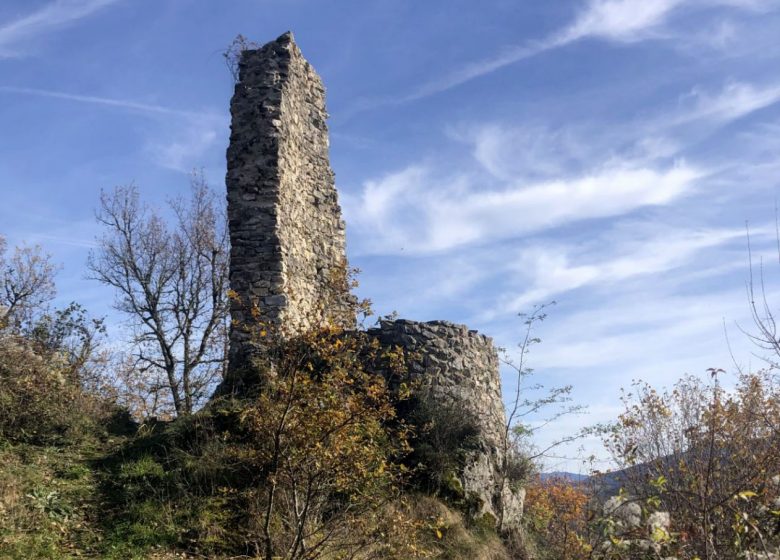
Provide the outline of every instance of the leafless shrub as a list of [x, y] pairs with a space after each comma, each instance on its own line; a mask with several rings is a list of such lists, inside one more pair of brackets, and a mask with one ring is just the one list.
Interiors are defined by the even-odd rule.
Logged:
[[244, 51], [258, 49], [260, 45], [254, 42], [249, 40], [241, 34], [238, 34], [222, 54], [228, 69], [235, 83], [239, 82], [239, 63]]

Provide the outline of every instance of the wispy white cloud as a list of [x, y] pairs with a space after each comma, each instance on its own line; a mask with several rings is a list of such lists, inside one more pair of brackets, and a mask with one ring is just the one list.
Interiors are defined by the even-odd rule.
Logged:
[[173, 125], [164, 127], [173, 131], [161, 132], [147, 142], [146, 151], [153, 161], [163, 167], [187, 173], [202, 163], [200, 159], [213, 145], [219, 135], [219, 131], [227, 128], [227, 115], [206, 111], [191, 111], [172, 108], [167, 106], [130, 100], [78, 94], [51, 90], [0, 85], [0, 93], [37, 96], [99, 106], [131, 112], [158, 119], [173, 120]]
[[454, 136], [456, 140], [472, 147], [472, 154], [475, 161], [492, 176], [501, 181], [531, 181], [550, 178], [571, 177], [591, 169], [603, 167], [610, 163], [631, 162], [635, 166], [657, 166], [659, 161], [671, 158], [680, 153], [684, 147], [668, 130], [668, 124], [662, 124], [654, 120], [650, 122], [626, 120], [614, 123], [607, 127], [588, 122], [571, 122], [559, 127], [519, 124], [507, 122], [479, 125]]
[[[603, 380], [606, 385], [612, 382], [627, 383], [633, 378], [642, 378], [660, 384], [671, 382], [686, 373], [697, 374], [712, 366], [728, 368], [732, 365], [724, 331], [724, 319], [728, 326], [738, 322], [747, 326], [750, 319], [744, 290], [740, 286], [724, 287], [705, 292], [671, 293], [657, 288], [649, 281], [641, 284], [637, 291], [617, 290], [608, 297], [592, 298], [587, 306], [554, 321], [555, 325], [542, 334], [546, 342], [535, 350], [535, 365], [566, 371], [574, 377], [577, 371], [588, 371], [609, 366], [616, 378]], [[743, 336], [733, 332], [732, 348], [739, 363], [748, 363], [754, 350]]]
[[477, 163], [499, 180], [507, 180], [544, 178], [571, 174], [572, 169], [577, 169], [593, 155], [594, 142], [584, 142], [582, 138], [586, 133], [577, 129], [577, 124], [561, 128], [553, 128], [541, 126], [512, 126], [506, 123], [490, 123], [454, 136], [457, 140], [473, 146], [473, 156]]
[[633, 42], [642, 40], [653, 35], [673, 11], [684, 5], [684, 0], [654, 0], [650, 2], [639, 0], [591, 0], [572, 24], [556, 35], [554, 45], [564, 45], [583, 38], [592, 37], [622, 42]]
[[569, 122], [565, 126], [555, 127], [507, 122], [483, 124], [469, 128], [451, 129], [450, 136], [456, 140], [472, 147], [472, 154], [476, 162], [496, 179], [507, 181], [522, 179], [527, 181], [555, 177], [564, 177], [581, 172], [598, 161], [629, 160], [638, 165], [658, 165], [659, 161], [679, 156], [685, 153], [688, 144], [698, 142], [723, 126], [780, 102], [780, 83], [763, 84], [729, 81], [720, 89], [692, 88], [675, 101], [658, 107], [654, 114], [634, 119], [624, 119], [606, 126], [589, 122]]
[[132, 111], [156, 115], [165, 115], [189, 118], [201, 118], [204, 114], [192, 111], [185, 111], [155, 104], [149, 104], [130, 100], [78, 94], [44, 89], [0, 85], [0, 92], [13, 94], [39, 96], [117, 108]]
[[[727, 368], [731, 362], [723, 331], [724, 323], [748, 326], [750, 319], [745, 284], [749, 271], [745, 230], [740, 228], [693, 228], [664, 226], [654, 222], [631, 222], [614, 229], [602, 231], [596, 240], [573, 242], [556, 241], [521, 251], [503, 273], [517, 278], [518, 295], [514, 298], [507, 292], [504, 304], [492, 311], [494, 318], [527, 309], [533, 304], [557, 299], [563, 309], [553, 308], [553, 326], [546, 324], [542, 327], [545, 344], [535, 350], [535, 362], [545, 367], [569, 372], [610, 365], [619, 376], [628, 373], [635, 377], [675, 379], [687, 369], [667, 367], [669, 361], [686, 359], [697, 366], [686, 371], [697, 373], [714, 364]], [[777, 256], [774, 224], [763, 223], [750, 231], [756, 260], [761, 255]], [[735, 342], [735, 357], [741, 361], [750, 356], [749, 342], [740, 336]], [[512, 335], [505, 332], [498, 337], [505, 344], [511, 341]], [[772, 293], [769, 301], [777, 301]]]
[[414, 166], [380, 179], [366, 182], [360, 196], [345, 196], [345, 205], [350, 223], [360, 231], [364, 251], [376, 253], [423, 253], [449, 250], [463, 245], [511, 238], [586, 219], [619, 216], [643, 207], [667, 204], [692, 191], [696, 181], [706, 173], [682, 161], [665, 168], [638, 166], [629, 161], [614, 162], [570, 179], [562, 178], [531, 183], [509, 184], [497, 190], [481, 189], [478, 180], [471, 176], [439, 177], [429, 168]]
[[[495, 332], [501, 323], [533, 305], [553, 300], [569, 302], [598, 300], [605, 294], [617, 294], [628, 289], [656, 289], [661, 279], [673, 290], [727, 276], [746, 266], [744, 229], [697, 228], [663, 223], [656, 218], [618, 219], [609, 227], [578, 229], [576, 237], [551, 232], [520, 240], [510, 240], [417, 258], [393, 257], [390, 274], [386, 269], [377, 276], [372, 273], [366, 276], [368, 293], [379, 302], [393, 302], [383, 313], [397, 308], [406, 316], [422, 320], [437, 318], [431, 311], [443, 306], [454, 312], [454, 306], [470, 325], [487, 326], [488, 332]], [[763, 255], [759, 249], [773, 233], [766, 228], [756, 227], [753, 232], [756, 259]], [[604, 316], [611, 321], [620, 319]]]
[[172, 135], [168, 140], [163, 138], [152, 140], [146, 145], [146, 151], [155, 163], [169, 169], [189, 174], [193, 169], [202, 165], [202, 159], [208, 150], [212, 148], [219, 135], [220, 130], [225, 129], [228, 124], [221, 119], [203, 119], [191, 122], [183, 127], [175, 129]]
[[397, 100], [402, 103], [427, 97], [453, 88], [517, 62], [537, 55], [561, 45], [554, 38], [530, 43], [523, 45], [505, 47], [501, 53], [489, 58], [469, 63], [443, 76], [438, 77], [424, 84], [417, 90]]
[[492, 57], [469, 63], [448, 74], [428, 82], [416, 91], [398, 100], [404, 102], [422, 98], [445, 91], [525, 59], [590, 38], [619, 43], [633, 43], [650, 39], [671, 36], [666, 25], [674, 13], [688, 9], [699, 9], [717, 7], [726, 7], [742, 10], [770, 10], [778, 7], [777, 0], [589, 0], [572, 23], [540, 40], [509, 46]]
[[[703, 251], [745, 237], [745, 231], [741, 229], [701, 230], [691, 230], [653, 231], [647, 239], [621, 240], [611, 246], [606, 244], [595, 254], [584, 254], [583, 247], [567, 246], [538, 247], [522, 252], [514, 262], [515, 274], [521, 274], [527, 285], [518, 295], [506, 295], [489, 314], [494, 316], [498, 313], [519, 312], [534, 304], [554, 299], [564, 293], [589, 286], [595, 286], [603, 289], [628, 280], [665, 273], [671, 270], [692, 265], [692, 258]], [[711, 266], [710, 271], [723, 272]]]
[[0, 24], [0, 58], [20, 56], [18, 45], [33, 38], [38, 38], [55, 29], [69, 25], [89, 16], [101, 9], [118, 1], [119, 0], [54, 0], [35, 11], [15, 20]]
[[641, 0], [591, 0], [575, 19], [573, 23], [541, 40], [508, 47], [493, 57], [470, 63], [443, 77], [436, 78], [402, 100], [407, 101], [424, 97], [447, 90], [520, 61], [588, 37], [592, 37], [621, 42], [633, 42], [646, 38], [648, 34], [655, 32], [660, 24], [664, 22], [671, 11], [681, 5], [683, 0], [655, 0], [648, 2]]
[[[770, 170], [761, 170], [763, 180], [744, 179], [744, 172], [759, 173], [761, 159], [775, 162], [778, 128], [764, 123], [756, 133], [734, 139], [752, 153], [691, 163], [685, 156], [691, 148], [716, 129], [769, 105], [774, 98], [774, 86], [729, 82], [721, 88], [699, 88], [633, 119], [610, 124], [583, 121], [556, 127], [507, 121], [474, 126], [450, 125], [447, 136], [469, 150], [469, 157], [449, 156], [458, 162], [458, 171], [423, 162], [363, 183], [361, 191], [343, 197], [351, 233], [350, 245], [354, 255], [413, 255], [425, 258], [403, 259], [391, 266], [397, 275], [389, 285], [385, 275], [375, 282], [370, 293], [418, 319], [436, 318], [431, 310], [452, 301], [469, 320], [493, 333], [497, 321], [532, 304], [553, 299], [592, 299], [593, 291], [607, 286], [616, 291], [641, 284], [651, 291], [660, 278], [671, 276], [701, 283], [727, 276], [744, 265], [741, 222], [749, 216], [737, 216], [736, 230], [712, 228], [712, 215], [702, 215], [744, 194], [750, 185], [771, 185]], [[566, 242], [571, 226], [596, 245]], [[637, 228], [637, 222], [651, 206], [654, 221], [669, 218], [668, 226], [651, 221]], [[592, 218], [603, 218], [597, 223], [581, 223]], [[628, 229], [612, 230], [628, 222]]]
[[714, 93], [706, 91], [701, 88], [695, 88], [681, 100], [684, 106], [678, 115], [671, 119], [667, 124], [674, 125], [685, 124], [698, 120], [712, 121], [718, 123], [727, 123], [735, 120], [780, 102], [780, 83], [774, 83], [766, 85], [759, 85], [741, 82], [730, 82], [723, 87], [721, 91]]
[[779, 6], [776, 0], [589, 0], [572, 23], [554, 36], [553, 46], [560, 46], [585, 38], [597, 38], [615, 42], [632, 43], [652, 38], [667, 37], [665, 27], [676, 12], [722, 7], [758, 12], [771, 10]]
[[3, 229], [0, 235], [8, 235], [11, 245], [30, 244], [39, 244], [44, 247], [89, 248], [93, 246], [98, 227], [91, 210], [91, 205], [88, 206], [85, 213], [71, 213], [67, 215], [58, 214], [59, 206], [49, 200], [40, 200], [34, 206], [24, 204], [25, 196], [29, 197], [29, 189], [17, 184], [11, 184], [4, 194], [4, 204], [0, 206], [0, 223]]

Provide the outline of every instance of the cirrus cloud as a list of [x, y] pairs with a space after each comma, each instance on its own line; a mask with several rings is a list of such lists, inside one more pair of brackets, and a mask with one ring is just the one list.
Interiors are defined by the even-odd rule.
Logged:
[[47, 4], [41, 8], [24, 16], [6, 23], [0, 24], [0, 58], [9, 58], [23, 55], [18, 49], [19, 44], [34, 38], [38, 38], [50, 31], [76, 22], [91, 15], [101, 9], [117, 2], [119, 0], [56, 0]]
[[359, 195], [344, 197], [348, 223], [359, 230], [361, 246], [358, 251], [369, 254], [426, 253], [445, 251], [464, 245], [511, 238], [541, 231], [581, 220], [623, 215], [643, 207], [667, 204], [693, 190], [696, 182], [705, 172], [681, 160], [666, 168], [636, 166], [631, 161], [611, 162], [603, 167], [570, 179], [562, 178], [527, 184], [509, 184], [499, 189], [483, 189], [473, 176], [438, 177], [432, 169], [421, 166], [413, 166], [380, 179], [367, 181]]

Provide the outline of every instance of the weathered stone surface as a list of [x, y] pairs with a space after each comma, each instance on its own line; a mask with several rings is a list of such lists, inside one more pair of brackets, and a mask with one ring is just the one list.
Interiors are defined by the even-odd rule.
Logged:
[[226, 177], [231, 247], [230, 286], [239, 297], [233, 301], [231, 312], [235, 326], [231, 331], [230, 368], [233, 372], [244, 363], [251, 348], [246, 330], [254, 321], [249, 311], [254, 304], [259, 310], [258, 320], [278, 324], [293, 333], [326, 321], [333, 321], [349, 328], [355, 320], [344, 311], [347, 292], [337, 276], [346, 268], [345, 231], [329, 160], [324, 87], [318, 75], [302, 55], [291, 34], [287, 33], [260, 48], [243, 52], [239, 64], [239, 77], [231, 103], [232, 122]]
[[481, 504], [481, 514], [488, 513], [504, 521], [504, 527], [509, 528], [518, 523], [522, 514], [523, 492], [513, 492], [501, 474], [505, 451], [504, 443], [506, 419], [501, 390], [498, 355], [492, 339], [464, 326], [443, 321], [417, 322], [406, 320], [382, 321], [378, 328], [369, 330], [368, 334], [377, 338], [383, 346], [402, 348], [407, 356], [407, 366], [413, 380], [419, 380], [422, 396], [434, 405], [461, 408], [476, 420], [480, 431], [481, 441], [480, 449], [474, 453], [460, 477], [465, 491], [479, 497]]
[[[239, 78], [231, 104], [232, 119], [230, 145], [227, 151], [228, 212], [231, 242], [230, 285], [239, 298], [233, 300], [229, 374], [221, 390], [230, 391], [245, 384], [240, 375], [253, 350], [248, 328], [258, 321], [272, 323], [292, 335], [328, 321], [353, 329], [355, 319], [348, 311], [349, 292], [337, 276], [346, 268], [344, 228], [329, 160], [324, 87], [288, 33], [260, 48], [243, 52], [239, 65]], [[459, 477], [465, 490], [480, 499], [482, 512], [504, 518], [504, 529], [518, 524], [522, 511], [522, 493], [512, 493], [500, 475], [505, 421], [497, 354], [491, 339], [461, 325], [440, 321], [424, 323], [400, 320], [384, 322], [369, 333], [387, 346], [399, 346], [406, 351], [410, 375], [420, 378], [422, 395], [435, 405], [462, 407], [470, 412], [479, 425], [482, 442]], [[252, 305], [257, 305], [257, 316], [249, 314]]]

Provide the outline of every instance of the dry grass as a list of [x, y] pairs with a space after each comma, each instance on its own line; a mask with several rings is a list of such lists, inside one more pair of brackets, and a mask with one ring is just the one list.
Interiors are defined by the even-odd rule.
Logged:
[[462, 513], [449, 507], [441, 501], [433, 497], [424, 495], [409, 496], [400, 506], [406, 515], [414, 521], [417, 527], [417, 540], [426, 553], [425, 557], [443, 560], [511, 560], [509, 555], [501, 540], [494, 530], [492, 519], [485, 519], [484, 523], [467, 521]]

